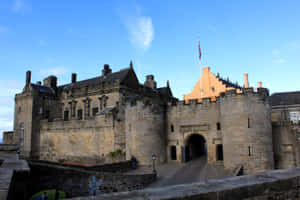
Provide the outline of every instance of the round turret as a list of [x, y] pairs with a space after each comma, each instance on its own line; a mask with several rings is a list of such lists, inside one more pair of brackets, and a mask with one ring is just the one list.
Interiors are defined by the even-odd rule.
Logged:
[[274, 168], [272, 141], [271, 109], [268, 100], [268, 89], [260, 88], [257, 93], [253, 92], [253, 88], [243, 88], [243, 94], [238, 94], [234, 91], [229, 91], [221, 95], [220, 104], [222, 131], [224, 158], [224, 167], [231, 169], [235, 169], [241, 166], [245, 174], [249, 174], [267, 170]]
[[126, 159], [130, 159], [133, 157], [135, 157], [140, 165], [152, 165], [152, 155], [155, 154], [157, 158], [156, 162], [159, 164], [166, 162], [166, 141], [164, 107], [160, 105], [156, 104], [144, 103], [139, 101], [135, 106], [127, 105], [126, 112], [126, 126]]

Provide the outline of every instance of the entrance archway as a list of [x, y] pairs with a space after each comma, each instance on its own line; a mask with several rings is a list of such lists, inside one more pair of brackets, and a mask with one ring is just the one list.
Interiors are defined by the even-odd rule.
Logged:
[[202, 157], [207, 155], [206, 141], [205, 139], [202, 135], [198, 134], [194, 134], [190, 135], [186, 143], [185, 152], [186, 161], [188, 161]]

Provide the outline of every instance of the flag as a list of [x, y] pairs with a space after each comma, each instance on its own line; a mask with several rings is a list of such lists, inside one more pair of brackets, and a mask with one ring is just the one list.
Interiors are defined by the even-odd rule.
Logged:
[[200, 46], [200, 41], [198, 41], [198, 45], [199, 53], [199, 59], [201, 62], [201, 56], [202, 54]]

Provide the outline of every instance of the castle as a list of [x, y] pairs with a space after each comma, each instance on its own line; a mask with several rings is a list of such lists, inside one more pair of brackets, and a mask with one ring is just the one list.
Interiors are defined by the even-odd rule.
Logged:
[[140, 83], [134, 71], [132, 62], [129, 67], [114, 73], [108, 65], [104, 65], [101, 76], [77, 82], [77, 75], [73, 73], [69, 84], [58, 86], [56, 76], [46, 77], [43, 82], [31, 83], [31, 71], [26, 72], [26, 84], [22, 92], [15, 97], [14, 131], [4, 133], [4, 142], [20, 144], [20, 155], [26, 158], [56, 161], [62, 160], [77, 162], [104, 161], [111, 152], [120, 151], [125, 154], [127, 160], [135, 157], [140, 165], [152, 165], [151, 155], [156, 154], [158, 163], [175, 162], [185, 162], [205, 155], [208, 163], [218, 163], [231, 170], [242, 167], [245, 174], [249, 174], [276, 168], [286, 168], [300, 166], [300, 92], [276, 93], [270, 96], [268, 89], [262, 88], [262, 84], [256, 89], [249, 86], [247, 74], [245, 74], [245, 85], [241, 86], [212, 73], [209, 67], [203, 68], [203, 74], [190, 94], [184, 96], [183, 102], [174, 98], [168, 82], [165, 87], [158, 88], [153, 75], [147, 75], [144, 84]]

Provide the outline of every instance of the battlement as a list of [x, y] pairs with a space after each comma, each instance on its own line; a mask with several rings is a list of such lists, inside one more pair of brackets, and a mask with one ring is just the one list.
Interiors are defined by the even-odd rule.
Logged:
[[240, 93], [240, 91], [236, 89], [232, 89], [228, 90], [225, 92], [220, 93], [220, 97], [211, 97], [196, 99], [185, 100], [174, 103], [168, 104], [173, 106], [180, 105], [188, 105], [203, 104], [207, 104], [216, 103], [221, 100], [220, 99], [225, 97], [240, 96], [246, 96], [253, 95], [265, 97], [269, 96], [269, 90], [266, 88], [257, 88], [257, 91], [253, 90], [255, 89], [251, 87], [252, 88], [242, 88]]

